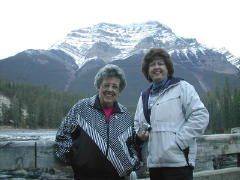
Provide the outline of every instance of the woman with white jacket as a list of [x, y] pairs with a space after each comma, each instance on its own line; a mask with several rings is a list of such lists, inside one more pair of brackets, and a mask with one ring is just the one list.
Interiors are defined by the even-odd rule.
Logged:
[[209, 115], [207, 110], [192, 85], [180, 78], [173, 77], [174, 70], [172, 61], [170, 56], [163, 48], [151, 48], [145, 55], [142, 62], [142, 72], [147, 80], [153, 84], [144, 92], [140, 96], [135, 115], [135, 127], [138, 133], [138, 137], [147, 149], [146, 152], [147, 167], [149, 168], [150, 176], [151, 180], [193, 180], [193, 166], [194, 168], [197, 149], [196, 138], [204, 133], [209, 121]]

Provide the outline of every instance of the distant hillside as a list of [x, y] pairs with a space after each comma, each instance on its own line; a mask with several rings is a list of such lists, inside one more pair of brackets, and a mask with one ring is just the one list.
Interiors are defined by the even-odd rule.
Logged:
[[[193, 85], [200, 94], [214, 89], [213, 88], [217, 83], [220, 87], [224, 87], [226, 78], [228, 79], [230, 86], [235, 87], [240, 87], [239, 75], [235, 74], [230, 74], [220, 73], [208, 70], [198, 68], [192, 65], [185, 65], [175, 63], [175, 76], [180, 77], [184, 79]], [[120, 60], [112, 62], [112, 64], [118, 65], [125, 71], [127, 80], [127, 87], [123, 91], [120, 96], [120, 100], [123, 104], [134, 105], [136, 104], [139, 97], [140, 93], [144, 90], [150, 85], [143, 76], [141, 69], [141, 59], [144, 54], [137, 54], [139, 55], [132, 56], [124, 60]], [[90, 62], [86, 63], [81, 70], [79, 70], [74, 81], [70, 84], [69, 89], [74, 92], [80, 92], [84, 94], [90, 95], [96, 93], [96, 90], [93, 84], [94, 78], [96, 73], [100, 68], [104, 66], [104, 62], [97, 61], [98, 63], [90, 61]]]
[[16, 128], [55, 128], [59, 126], [64, 117], [70, 109], [78, 100], [83, 98], [83, 96], [67, 92], [60, 92], [54, 91], [50, 89], [45, 86], [34, 86], [26, 83], [22, 84], [8, 81], [4, 81], [0, 80], [0, 99], [1, 103], [0, 110], [0, 125], [10, 125]]

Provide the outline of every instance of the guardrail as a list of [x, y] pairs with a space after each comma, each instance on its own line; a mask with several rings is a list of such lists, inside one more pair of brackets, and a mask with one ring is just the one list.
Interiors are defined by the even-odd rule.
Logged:
[[[224, 180], [231, 179], [230, 175], [238, 177], [237, 179], [240, 179], [240, 168], [237, 167], [240, 163], [240, 134], [217, 134], [215, 135], [205, 135], [197, 139], [198, 143], [198, 149], [194, 179], [199, 180], [203, 180], [207, 179], [216, 180], [214, 179], [220, 180], [225, 177]], [[55, 152], [54, 148], [55, 142], [52, 140], [41, 140], [37, 141], [10, 141], [0, 142], [0, 169], [5, 170], [15, 169], [40, 168], [56, 168], [61, 167], [66, 165], [59, 162], [55, 157]], [[237, 154], [236, 163], [236, 167], [222, 169], [216, 170], [216, 165], [216, 160], [223, 155], [227, 155], [229, 154]]]

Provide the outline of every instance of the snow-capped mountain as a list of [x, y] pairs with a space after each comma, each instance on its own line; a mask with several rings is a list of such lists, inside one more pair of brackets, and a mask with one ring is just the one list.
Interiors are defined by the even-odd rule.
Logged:
[[[222, 54], [222, 52], [211, 49], [199, 43], [194, 39], [180, 37], [175, 35], [170, 28], [155, 21], [151, 21], [139, 24], [132, 24], [124, 26], [115, 24], [101, 23], [93, 26], [72, 31], [63, 39], [53, 45], [50, 49], [56, 49], [61, 50], [73, 57], [76, 61], [76, 63], [80, 68], [87, 62], [94, 59], [101, 59], [107, 63], [117, 60], [125, 59], [135, 54], [149, 50], [152, 47], [164, 47], [173, 56], [178, 57], [179, 62], [175, 63], [193, 62], [193, 58], [198, 61], [193, 63], [200, 63], [204, 60], [201, 57], [208, 55], [212, 51]], [[237, 58], [228, 53], [227, 57], [223, 54], [231, 63]], [[206, 69], [210, 65], [206, 64]], [[239, 68], [239, 61], [238, 65], [234, 64]]]
[[133, 24], [124, 26], [115, 24], [101, 23], [93, 26], [72, 31], [64, 38], [61, 41], [57, 42], [47, 50], [33, 50], [35, 49], [26, 50], [15, 55], [0, 61], [0, 79], [37, 84], [43, 84], [54, 89], [70, 91], [80, 93], [84, 95], [91, 95], [97, 92], [93, 84], [95, 73], [107, 63], [115, 64], [122, 68], [126, 74], [128, 87], [121, 93], [120, 99], [122, 103], [132, 105], [136, 104], [138, 97], [142, 90], [148, 87], [149, 83], [146, 81], [141, 73], [141, 61], [146, 51], [153, 47], [163, 47], [170, 53], [174, 63], [175, 71], [174, 75], [184, 79], [193, 85], [201, 93], [214, 89], [216, 84], [221, 87], [224, 87], [225, 79], [228, 79], [230, 86], [240, 86], [239, 75], [237, 74], [239, 70], [239, 59], [226, 50], [218, 50], [209, 48], [197, 42], [196, 39], [180, 37], [174, 34], [170, 28], [155, 21], [138, 24]]
[[217, 51], [225, 56], [226, 56], [227, 59], [230, 63], [234, 65], [240, 70], [240, 57], [237, 57], [232, 54], [225, 48], [220, 48], [222, 49], [216, 49], [216, 51]]

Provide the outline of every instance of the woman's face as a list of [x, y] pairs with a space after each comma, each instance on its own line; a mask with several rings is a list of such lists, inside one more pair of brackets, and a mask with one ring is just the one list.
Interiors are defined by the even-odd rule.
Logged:
[[119, 91], [120, 85], [120, 79], [116, 77], [106, 77], [108, 78], [104, 78], [101, 85], [99, 89], [99, 93], [100, 103], [103, 107], [109, 107], [113, 106], [114, 102], [117, 101], [118, 95], [119, 97], [120, 89]]
[[158, 82], [162, 80], [168, 76], [168, 70], [166, 66], [164, 61], [161, 59], [155, 59], [157, 60], [153, 60], [149, 65], [148, 74], [152, 80], [154, 82]]

